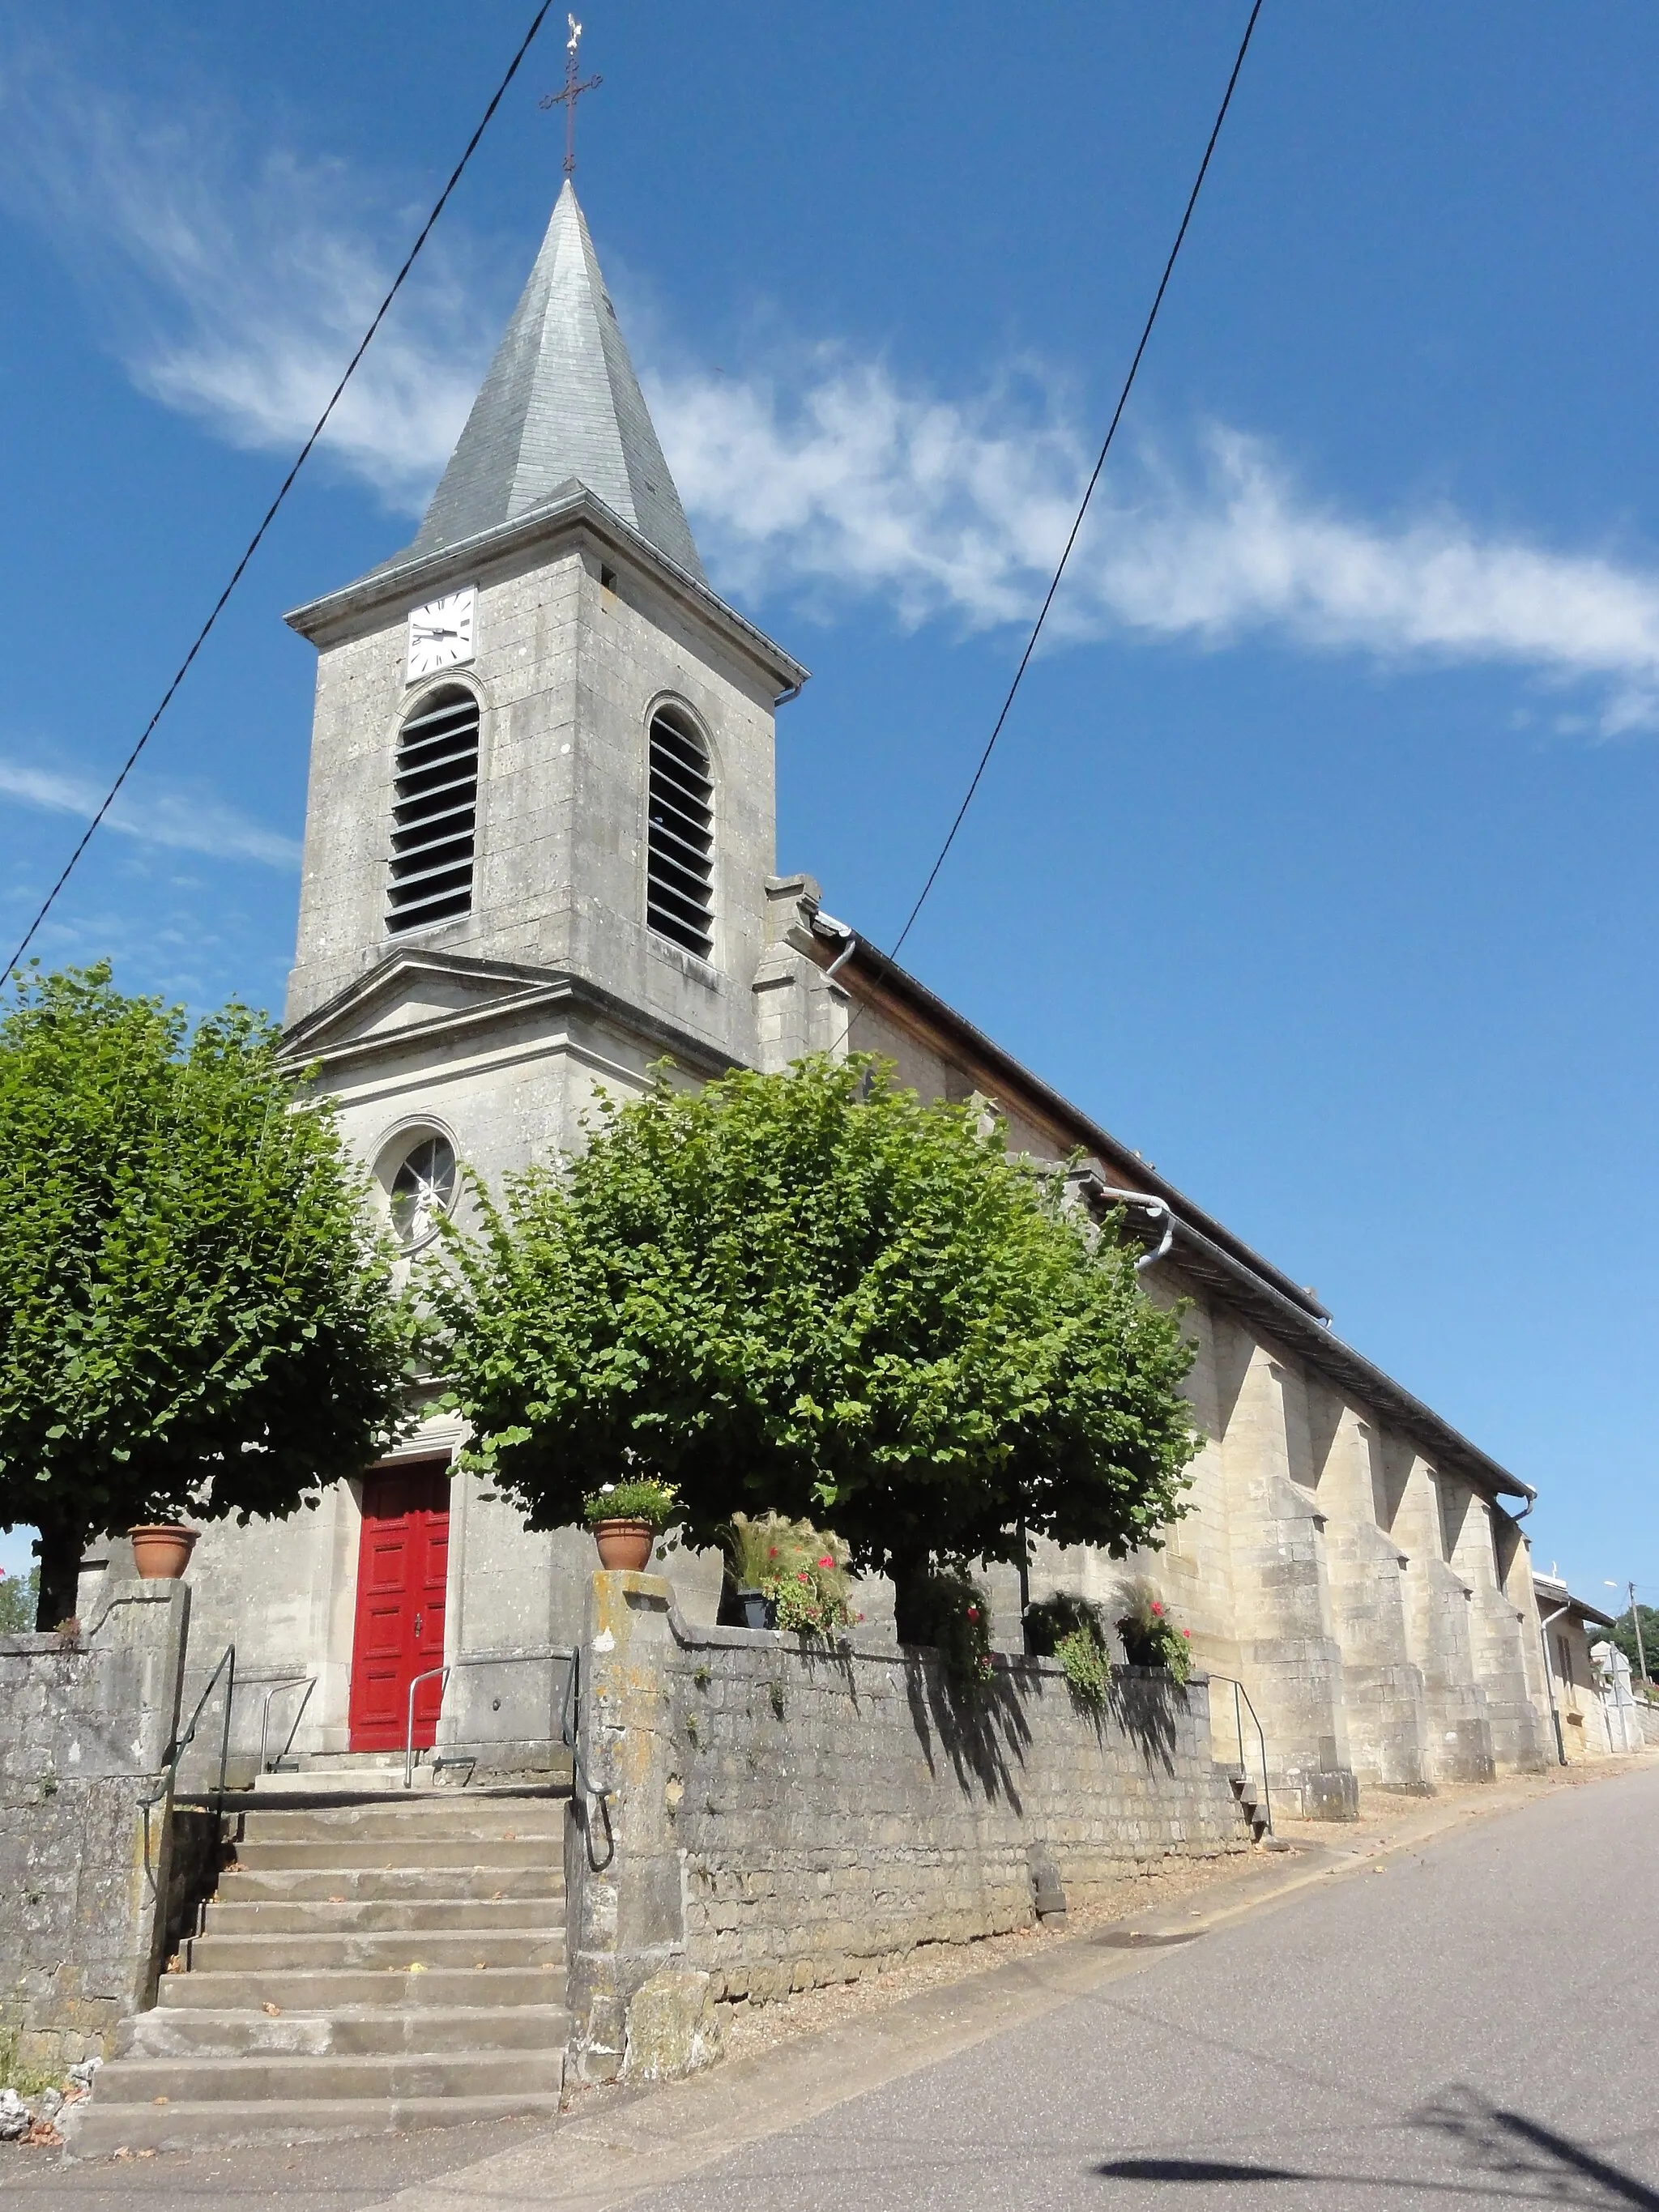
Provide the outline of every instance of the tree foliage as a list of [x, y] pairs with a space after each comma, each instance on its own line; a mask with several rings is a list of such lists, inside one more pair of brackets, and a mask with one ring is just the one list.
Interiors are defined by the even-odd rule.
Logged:
[[397, 1428], [412, 1326], [372, 1224], [366, 1190], [325, 1107], [299, 1103], [277, 1060], [278, 1033], [265, 1018], [234, 1004], [188, 1030], [183, 1010], [118, 994], [102, 967], [20, 980], [0, 1033], [0, 1526], [35, 1525], [41, 1535], [40, 1620], [48, 1626], [72, 1609], [76, 1565], [88, 1534], [160, 1518], [285, 1514], [313, 1487], [362, 1468]]
[[1588, 1641], [1592, 1644], [1604, 1639], [1612, 1643], [1628, 1658], [1633, 1674], [1640, 1680], [1643, 1661], [1649, 1677], [1659, 1676], [1659, 1608], [1638, 1604], [1641, 1630], [1640, 1658], [1636, 1632], [1628, 1606], [1616, 1619], [1610, 1631], [1590, 1627]]
[[599, 1481], [649, 1473], [678, 1485], [693, 1540], [711, 1542], [734, 1510], [775, 1510], [830, 1524], [849, 1542], [854, 1565], [914, 1581], [928, 1558], [1012, 1559], [1025, 1533], [1121, 1552], [1148, 1543], [1176, 1513], [1195, 1441], [1178, 1388], [1192, 1358], [1176, 1319], [1146, 1299], [1127, 1251], [1065, 1206], [1060, 1177], [1007, 1158], [1003, 1133], [975, 1107], [922, 1102], [877, 1061], [811, 1057], [785, 1076], [739, 1072], [688, 1094], [663, 1073], [641, 1099], [601, 1104], [584, 1152], [558, 1172], [537, 1168], [509, 1181], [500, 1204], [479, 1189], [480, 1231], [448, 1237], [425, 1286], [447, 1340], [453, 1400], [475, 1431], [471, 1458], [543, 1528], [570, 1522]]
[[36, 1626], [40, 1574], [38, 1566], [24, 1576], [0, 1574], [0, 1635], [13, 1635], [30, 1632]]

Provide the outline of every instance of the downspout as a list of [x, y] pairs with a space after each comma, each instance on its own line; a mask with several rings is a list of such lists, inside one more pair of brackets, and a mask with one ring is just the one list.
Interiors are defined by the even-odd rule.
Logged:
[[1143, 1192], [1096, 1186], [1093, 1195], [1112, 1201], [1141, 1207], [1154, 1216], [1161, 1214], [1165, 1218], [1163, 1237], [1156, 1249], [1143, 1255], [1133, 1262], [1135, 1271], [1139, 1273], [1166, 1256], [1172, 1244], [1176, 1219], [1172, 1208], [1166, 1200]]
[[1546, 1673], [1546, 1679], [1558, 1752], [1558, 1763], [1564, 1767], [1568, 1764], [1565, 1753], [1564, 1738], [1559, 1712], [1555, 1693], [1555, 1680], [1548, 1649], [1547, 1630], [1556, 1620], [1572, 1610], [1570, 1601], [1547, 1616], [1540, 1616], [1540, 1646]]

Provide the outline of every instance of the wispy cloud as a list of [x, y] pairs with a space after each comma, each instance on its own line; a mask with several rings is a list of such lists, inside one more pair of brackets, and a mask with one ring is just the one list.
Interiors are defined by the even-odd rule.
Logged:
[[[267, 151], [250, 167], [235, 115], [198, 100], [188, 126], [156, 124], [98, 87], [68, 82], [49, 55], [26, 52], [0, 65], [0, 191], [51, 229], [77, 267], [98, 306], [106, 337], [138, 385], [167, 405], [200, 416], [233, 445], [292, 452], [310, 430], [385, 292], [419, 216], [346, 164]], [[490, 320], [460, 276], [447, 239], [436, 235], [336, 412], [326, 441], [332, 456], [398, 507], [419, 507], [452, 447], [488, 358]]]
[[[1389, 660], [1503, 664], [1550, 682], [1593, 684], [1591, 724], [1609, 733], [1659, 723], [1659, 569], [1606, 551], [1561, 549], [1480, 526], [1446, 507], [1370, 518], [1308, 489], [1267, 441], [1212, 424], [1174, 453], [1126, 447], [1115, 458], [1053, 619], [1055, 645], [1127, 633], [1218, 647], [1248, 636]], [[824, 609], [875, 598], [909, 625], [940, 618], [974, 629], [1024, 621], [1034, 610], [1074, 512], [1095, 437], [1073, 399], [1027, 366], [966, 398], [906, 385], [882, 362], [823, 345], [743, 376], [660, 367], [646, 379], [658, 426], [713, 574], [726, 591], [758, 600], [788, 592]], [[77, 86], [72, 100], [33, 85], [27, 104], [0, 94], [0, 122], [15, 122], [0, 183], [109, 270], [111, 252], [133, 280], [115, 338], [137, 382], [237, 445], [290, 451], [310, 424], [373, 309], [410, 220], [343, 167], [271, 154], [251, 173], [236, 164], [229, 131], [156, 131]], [[334, 457], [396, 506], [418, 509], [453, 444], [506, 307], [477, 299], [474, 264], [440, 235], [408, 296], [375, 343], [331, 434]]]
[[[210, 793], [196, 788], [149, 785], [119, 794], [105, 819], [106, 828], [150, 847], [191, 852], [222, 860], [247, 860], [284, 871], [299, 867], [301, 843], [266, 828]], [[90, 820], [105, 793], [91, 779], [45, 769], [0, 755], [0, 794], [41, 811]]]
[[[1126, 630], [1218, 646], [1253, 633], [1324, 651], [1360, 651], [1385, 659], [1502, 662], [1559, 679], [1599, 678], [1608, 687], [1600, 723], [1609, 732], [1650, 724], [1659, 714], [1659, 571], [1599, 554], [1561, 550], [1480, 529], [1448, 507], [1384, 521], [1359, 518], [1306, 492], [1267, 441], [1210, 425], [1183, 466], [1146, 447], [1115, 455], [1115, 488], [1099, 493], [1054, 617], [1057, 636], [1079, 641]], [[781, 582], [887, 598], [907, 622], [947, 616], [977, 628], [1030, 617], [1064, 544], [1089, 465], [1076, 420], [1014, 388], [963, 404], [902, 388], [884, 367], [828, 355], [793, 383], [699, 376], [657, 379], [652, 398], [665, 444], [715, 568], [742, 587], [776, 589]]]

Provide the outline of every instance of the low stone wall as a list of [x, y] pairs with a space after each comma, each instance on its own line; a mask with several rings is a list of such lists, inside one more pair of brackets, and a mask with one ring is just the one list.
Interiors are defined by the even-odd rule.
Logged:
[[[1208, 1857], [1247, 1848], [1249, 1828], [1210, 1751], [1207, 1685], [1128, 1670], [1099, 1715], [1079, 1708], [1055, 1662], [998, 1657], [990, 1683], [968, 1698], [951, 1688], [932, 1655], [852, 1638], [828, 1645], [784, 1634], [690, 1626], [659, 1577], [597, 1573], [590, 1585], [575, 1825], [568, 1856], [576, 2069], [588, 2077], [674, 2069], [659, 2031], [665, 2017], [696, 2026], [703, 2001], [774, 1997], [799, 1988], [860, 1978], [927, 1942], [969, 1940], [1026, 1925], [1056, 1878], [1069, 1899], [1082, 1899], [1170, 1854]], [[647, 2057], [639, 2030], [642, 1992], [656, 2039]]]
[[178, 1720], [190, 1598], [183, 1584], [134, 1580], [106, 1584], [98, 1610], [78, 1637], [32, 1636], [0, 1638], [0, 2032], [26, 2063], [58, 2069], [102, 2050], [103, 2039], [122, 2017], [152, 2002], [165, 1933], [172, 1832], [166, 1765]]

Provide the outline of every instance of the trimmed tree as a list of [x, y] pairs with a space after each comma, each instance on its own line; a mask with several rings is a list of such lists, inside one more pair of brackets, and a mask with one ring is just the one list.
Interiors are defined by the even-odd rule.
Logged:
[[278, 1032], [266, 1018], [234, 1004], [188, 1030], [183, 1010], [117, 993], [104, 967], [21, 980], [0, 1027], [0, 1523], [40, 1530], [39, 1624], [46, 1628], [73, 1613], [79, 1559], [89, 1534], [159, 1519], [286, 1515], [323, 1484], [362, 1468], [401, 1427], [413, 1320], [393, 1287], [392, 1254], [375, 1227], [365, 1178], [349, 1159], [326, 1106], [301, 1103], [278, 1061]]
[[1184, 1469], [1198, 1446], [1179, 1388], [1192, 1359], [1177, 1321], [1144, 1296], [1128, 1250], [1064, 1202], [1063, 1176], [1007, 1157], [1003, 1130], [977, 1106], [923, 1102], [874, 1060], [813, 1057], [783, 1076], [738, 1072], [692, 1093], [673, 1088], [666, 1073], [636, 1102], [600, 1103], [586, 1149], [557, 1173], [538, 1168], [509, 1180], [499, 1205], [478, 1188], [479, 1231], [447, 1237], [424, 1285], [444, 1337], [452, 1401], [475, 1432], [470, 1458], [543, 1529], [577, 1521], [583, 1496], [605, 1481], [650, 1474], [678, 1486], [692, 1540], [708, 1541], [735, 1510], [774, 1510], [830, 1524], [849, 1544], [854, 1565], [890, 1574], [897, 1586], [901, 1635], [915, 1625], [929, 1560], [1018, 1559], [1026, 1535], [1124, 1551], [1152, 1544], [1181, 1507]]

